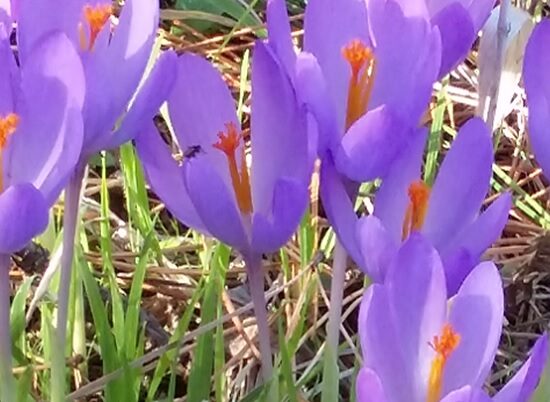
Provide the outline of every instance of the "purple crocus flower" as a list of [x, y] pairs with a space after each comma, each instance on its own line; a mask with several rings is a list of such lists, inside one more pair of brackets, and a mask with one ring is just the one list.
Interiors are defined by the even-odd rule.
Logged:
[[48, 221], [49, 209], [68, 180], [79, 158], [83, 137], [83, 128], [81, 112], [84, 102], [85, 82], [83, 69], [78, 55], [67, 37], [61, 33], [52, 33], [38, 42], [28, 55], [29, 62], [19, 69], [11, 49], [6, 26], [0, 23], [0, 125], [0, 387], [2, 400], [11, 401], [16, 399], [12, 373], [12, 363], [10, 329], [10, 283], [9, 276], [10, 254], [18, 250], [46, 228]]
[[84, 98], [85, 86], [82, 67], [78, 55], [66, 37], [60, 33], [49, 35], [37, 44], [29, 54], [29, 62], [20, 70], [17, 65], [4, 26], [0, 26], [0, 92], [2, 96], [0, 102], [0, 243], [0, 254], [9, 254], [21, 248], [46, 227], [50, 207], [54, 203], [77, 163], [82, 143], [83, 133], [81, 110]]
[[207, 61], [197, 55], [185, 54], [178, 59], [178, 78], [168, 99], [168, 110], [178, 143], [183, 152], [183, 163], [176, 162], [153, 126], [136, 139], [136, 145], [149, 183], [171, 212], [184, 224], [203, 233], [211, 235], [241, 252], [247, 264], [251, 293], [256, 307], [262, 351], [264, 374], [268, 378], [271, 359], [260, 262], [262, 253], [273, 252], [285, 244], [295, 231], [308, 203], [308, 187], [312, 168], [313, 156], [309, 150], [305, 111], [298, 102], [289, 77], [264, 44], [258, 41], [254, 49], [252, 71], [251, 164], [249, 173], [245, 155], [245, 145], [232, 96], [218, 71]]
[[[395, 0], [400, 4], [405, 16], [414, 17], [421, 17], [429, 21], [431, 25], [440, 30], [442, 45], [442, 56], [439, 77], [444, 76], [459, 64], [467, 55], [479, 32], [488, 18], [496, 0]], [[367, 0], [368, 3], [377, 0]]]
[[53, 5], [50, 0], [21, 0], [18, 18], [18, 46], [21, 63], [25, 64], [31, 49], [44, 35], [53, 30], [59, 30], [65, 33], [79, 51], [85, 71], [87, 89], [83, 113], [85, 131], [81, 161], [85, 164], [89, 156], [101, 150], [114, 148], [134, 137], [145, 120], [152, 117], [164, 100], [175, 75], [173, 64], [175, 57], [174, 52], [164, 52], [119, 129], [113, 132], [118, 121], [127, 109], [141, 81], [153, 47], [159, 20], [159, 3], [154, 0], [126, 0], [115, 27], [112, 22], [113, 7], [111, 0], [60, 0]]
[[[492, 262], [481, 263], [468, 276], [454, 297], [448, 300], [442, 262], [436, 250], [422, 235], [417, 233], [412, 235], [399, 250], [392, 262], [385, 283], [372, 285], [366, 292], [361, 305], [358, 325], [363, 357], [363, 366], [357, 378], [356, 385], [358, 402], [426, 402], [491, 401], [481, 390], [490, 371], [500, 339], [503, 321], [503, 289], [498, 270]], [[526, 402], [532, 393], [544, 367], [548, 344], [547, 334], [538, 339], [527, 362], [509, 382], [492, 400], [500, 402]]]
[[305, 115], [297, 100], [288, 77], [273, 58], [266, 46], [258, 42], [254, 51], [252, 75], [251, 166], [249, 175], [244, 152], [244, 142], [232, 95], [217, 70], [202, 57], [184, 53], [178, 60], [178, 78], [168, 99], [168, 110], [179, 146], [184, 152], [184, 163], [178, 164], [171, 156], [169, 150], [153, 127], [135, 140], [148, 179], [153, 189], [177, 218], [186, 225], [215, 237], [242, 252], [258, 254], [275, 251], [286, 243], [297, 227], [308, 201], [308, 187], [312, 162], [308, 147]]
[[388, 265], [400, 244], [414, 232], [421, 231], [435, 246], [443, 258], [449, 294], [454, 294], [471, 269], [477, 264], [482, 254], [499, 236], [506, 222], [511, 203], [511, 196], [507, 193], [499, 197], [486, 211], [478, 215], [490, 183], [493, 159], [492, 143], [489, 131], [481, 119], [473, 118], [462, 127], [445, 158], [440, 168], [432, 188], [421, 180], [421, 171], [426, 132], [416, 138], [407, 152], [395, 161], [376, 195], [373, 215], [358, 220], [346, 195], [346, 189], [337, 178], [335, 168], [329, 163], [324, 163], [323, 170], [325, 181], [324, 191], [330, 191], [324, 198], [332, 202], [326, 208], [332, 215], [335, 230], [350, 254], [363, 270], [376, 282], [383, 282], [387, 271]]
[[547, 71], [550, 60], [550, 19], [544, 19], [534, 28], [526, 48], [524, 61], [523, 76], [526, 91], [529, 113], [528, 120], [529, 132], [529, 136], [532, 148], [537, 160], [547, 177], [550, 177], [550, 77]]
[[403, 150], [414, 133], [410, 130], [418, 125], [430, 98], [433, 83], [439, 70], [440, 44], [439, 32], [422, 18], [405, 16], [398, 3], [392, 0], [373, 0], [369, 2], [361, 0], [310, 0], [306, 6], [304, 32], [304, 52], [296, 58], [293, 52], [285, 6], [283, 0], [271, 0], [268, 5], [269, 44], [293, 76], [300, 98], [308, 105], [318, 124], [320, 157], [328, 148], [339, 172], [349, 179], [358, 182], [371, 180], [384, 174], [392, 160]]

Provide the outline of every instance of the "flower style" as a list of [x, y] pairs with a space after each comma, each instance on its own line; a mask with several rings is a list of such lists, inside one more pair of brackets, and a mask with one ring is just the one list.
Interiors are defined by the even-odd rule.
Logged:
[[85, 162], [87, 158], [100, 150], [114, 148], [134, 137], [145, 120], [152, 118], [165, 98], [175, 75], [175, 55], [171, 52], [164, 53], [146, 81], [118, 130], [113, 130], [130, 103], [143, 76], [152, 51], [159, 19], [158, 0], [128, 0], [120, 13], [118, 24], [114, 26], [112, 1], [106, 0], [67, 0], [57, 1], [54, 7], [49, 0], [21, 1], [18, 19], [18, 44], [21, 63], [25, 64], [35, 43], [51, 30], [59, 30], [65, 33], [79, 51], [86, 77], [86, 95], [83, 112], [84, 126], [84, 140], [81, 160]]
[[[442, 46], [442, 56], [439, 77], [446, 75], [461, 62], [465, 59], [479, 32], [487, 20], [495, 3], [495, 0], [396, 0], [400, 5], [405, 16], [412, 17], [421, 17], [428, 21], [432, 26], [440, 31]], [[367, 0], [368, 3], [377, 0]]]
[[[374, 284], [367, 290], [362, 302], [359, 315], [359, 333], [363, 355], [363, 366], [356, 380], [357, 398], [358, 402], [470, 402], [491, 400], [481, 389], [490, 371], [499, 342], [503, 321], [503, 294], [502, 283], [496, 266], [490, 262], [481, 263], [468, 276], [455, 296], [448, 301], [442, 263], [436, 251], [421, 234], [415, 233], [409, 238], [400, 249], [393, 260], [385, 284]], [[527, 362], [499, 393], [492, 400], [500, 402], [526, 402], [532, 393], [544, 367], [548, 344], [547, 334], [538, 339]]]
[[304, 37], [304, 52], [296, 57], [293, 52], [285, 6], [282, 0], [271, 0], [268, 5], [268, 43], [293, 76], [298, 93], [316, 119], [319, 132], [319, 154], [323, 158], [328, 149], [339, 172], [354, 182], [368, 181], [383, 175], [392, 161], [407, 145], [421, 119], [430, 98], [433, 83], [437, 78], [441, 50], [439, 32], [423, 19], [406, 17], [398, 4], [392, 0], [374, 0], [369, 2], [354, 0], [313, 0], [308, 3], [305, 14]]
[[305, 112], [298, 102], [289, 78], [264, 44], [257, 42], [254, 50], [252, 74], [251, 164], [249, 173], [245, 155], [244, 140], [231, 94], [220, 75], [210, 63], [196, 55], [184, 54], [178, 59], [178, 79], [168, 99], [168, 109], [178, 143], [184, 153], [183, 163], [177, 163], [153, 127], [137, 138], [136, 143], [148, 180], [153, 189], [181, 222], [204, 233], [208, 233], [244, 253], [262, 253], [276, 250], [288, 240], [297, 227], [308, 202], [308, 188], [313, 158], [309, 149]]
[[78, 55], [67, 37], [61, 33], [52, 33], [38, 42], [28, 55], [29, 62], [19, 69], [11, 49], [5, 26], [0, 26], [0, 112], [0, 254], [9, 254], [18, 250], [46, 228], [48, 220], [49, 209], [66, 183], [78, 160], [83, 139], [83, 132], [81, 110], [84, 102], [85, 82], [82, 66]]
[[547, 72], [547, 68], [550, 62], [550, 23], [550, 19], [543, 19], [534, 29], [528, 42], [525, 53], [523, 75], [529, 112], [528, 119], [529, 137], [533, 151], [537, 160], [547, 177], [550, 177], [550, 78]]

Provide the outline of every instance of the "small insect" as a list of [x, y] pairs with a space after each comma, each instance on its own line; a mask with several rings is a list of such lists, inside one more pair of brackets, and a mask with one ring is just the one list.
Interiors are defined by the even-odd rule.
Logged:
[[184, 158], [193, 158], [197, 156], [197, 154], [201, 153], [203, 151], [201, 146], [199, 145], [191, 145], [185, 150], [183, 154]]

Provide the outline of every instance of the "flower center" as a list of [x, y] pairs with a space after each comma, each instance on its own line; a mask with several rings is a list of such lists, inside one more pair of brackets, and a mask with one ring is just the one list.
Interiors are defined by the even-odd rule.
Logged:
[[87, 38], [82, 24], [79, 25], [80, 46], [82, 50], [92, 51], [94, 47], [96, 39], [106, 23], [108, 22], [112, 14], [112, 6], [105, 4], [99, 4], [92, 6], [88, 4], [84, 6], [83, 13], [84, 20], [85, 20], [89, 27], [89, 33]]
[[8, 139], [16, 130], [20, 119], [18, 115], [14, 113], [9, 113], [4, 117], [0, 117], [0, 192], [4, 190], [3, 175], [3, 151], [7, 144]]
[[460, 335], [455, 331], [451, 325], [447, 323], [443, 327], [442, 332], [440, 336], [434, 336], [432, 344], [430, 344], [436, 353], [436, 355], [432, 362], [428, 383], [428, 388], [426, 402], [439, 402], [441, 398], [444, 369], [449, 357], [457, 348], [460, 342]]
[[244, 141], [243, 143], [242, 156], [240, 162], [240, 172], [239, 170], [236, 155], [236, 151], [243, 139], [242, 135], [238, 133], [237, 128], [234, 123], [227, 123], [225, 132], [218, 132], [219, 141], [213, 144], [213, 147], [225, 153], [232, 182], [233, 187], [240, 211], [244, 214], [248, 214], [252, 212], [252, 205], [250, 183], [249, 176], [246, 164], [244, 148]]
[[376, 65], [376, 62], [373, 51], [368, 47], [359, 39], [355, 39], [342, 49], [342, 54], [350, 66], [352, 74], [350, 78], [348, 92], [346, 122], [346, 130], [350, 128], [360, 117], [366, 113], [368, 104], [373, 88]]
[[420, 180], [410, 183], [408, 191], [410, 201], [406, 211], [402, 229], [402, 240], [406, 240], [412, 232], [421, 230], [425, 220], [429, 203], [430, 189], [427, 184]]

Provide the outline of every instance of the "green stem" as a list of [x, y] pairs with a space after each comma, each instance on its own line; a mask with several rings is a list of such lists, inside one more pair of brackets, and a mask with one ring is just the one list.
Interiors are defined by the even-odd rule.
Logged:
[[327, 326], [327, 337], [324, 354], [323, 380], [322, 393], [322, 402], [338, 402], [339, 388], [339, 377], [338, 352], [340, 328], [344, 289], [347, 254], [343, 246], [339, 240], [336, 240], [333, 262], [329, 312], [329, 316]]
[[66, 371], [65, 356], [67, 332], [69, 297], [75, 242], [76, 229], [78, 221], [78, 215], [83, 177], [84, 177], [85, 166], [81, 166], [77, 168], [65, 190], [65, 204], [63, 234], [63, 254], [61, 260], [61, 266], [60, 279], [58, 293], [58, 306], [57, 313], [56, 330], [53, 342], [53, 349], [51, 367], [51, 402], [63, 402], [65, 399]]
[[264, 290], [264, 281], [261, 255], [250, 255], [245, 257], [246, 266], [250, 291], [257, 323], [263, 376], [265, 383], [271, 380], [273, 371], [271, 341], [270, 340], [270, 331], [266, 307], [266, 302]]
[[0, 255], [0, 346], [0, 391], [1, 401], [16, 401], [15, 384], [12, 372], [12, 345], [10, 328], [10, 295], [11, 295], [9, 274], [10, 264], [10, 255]]

